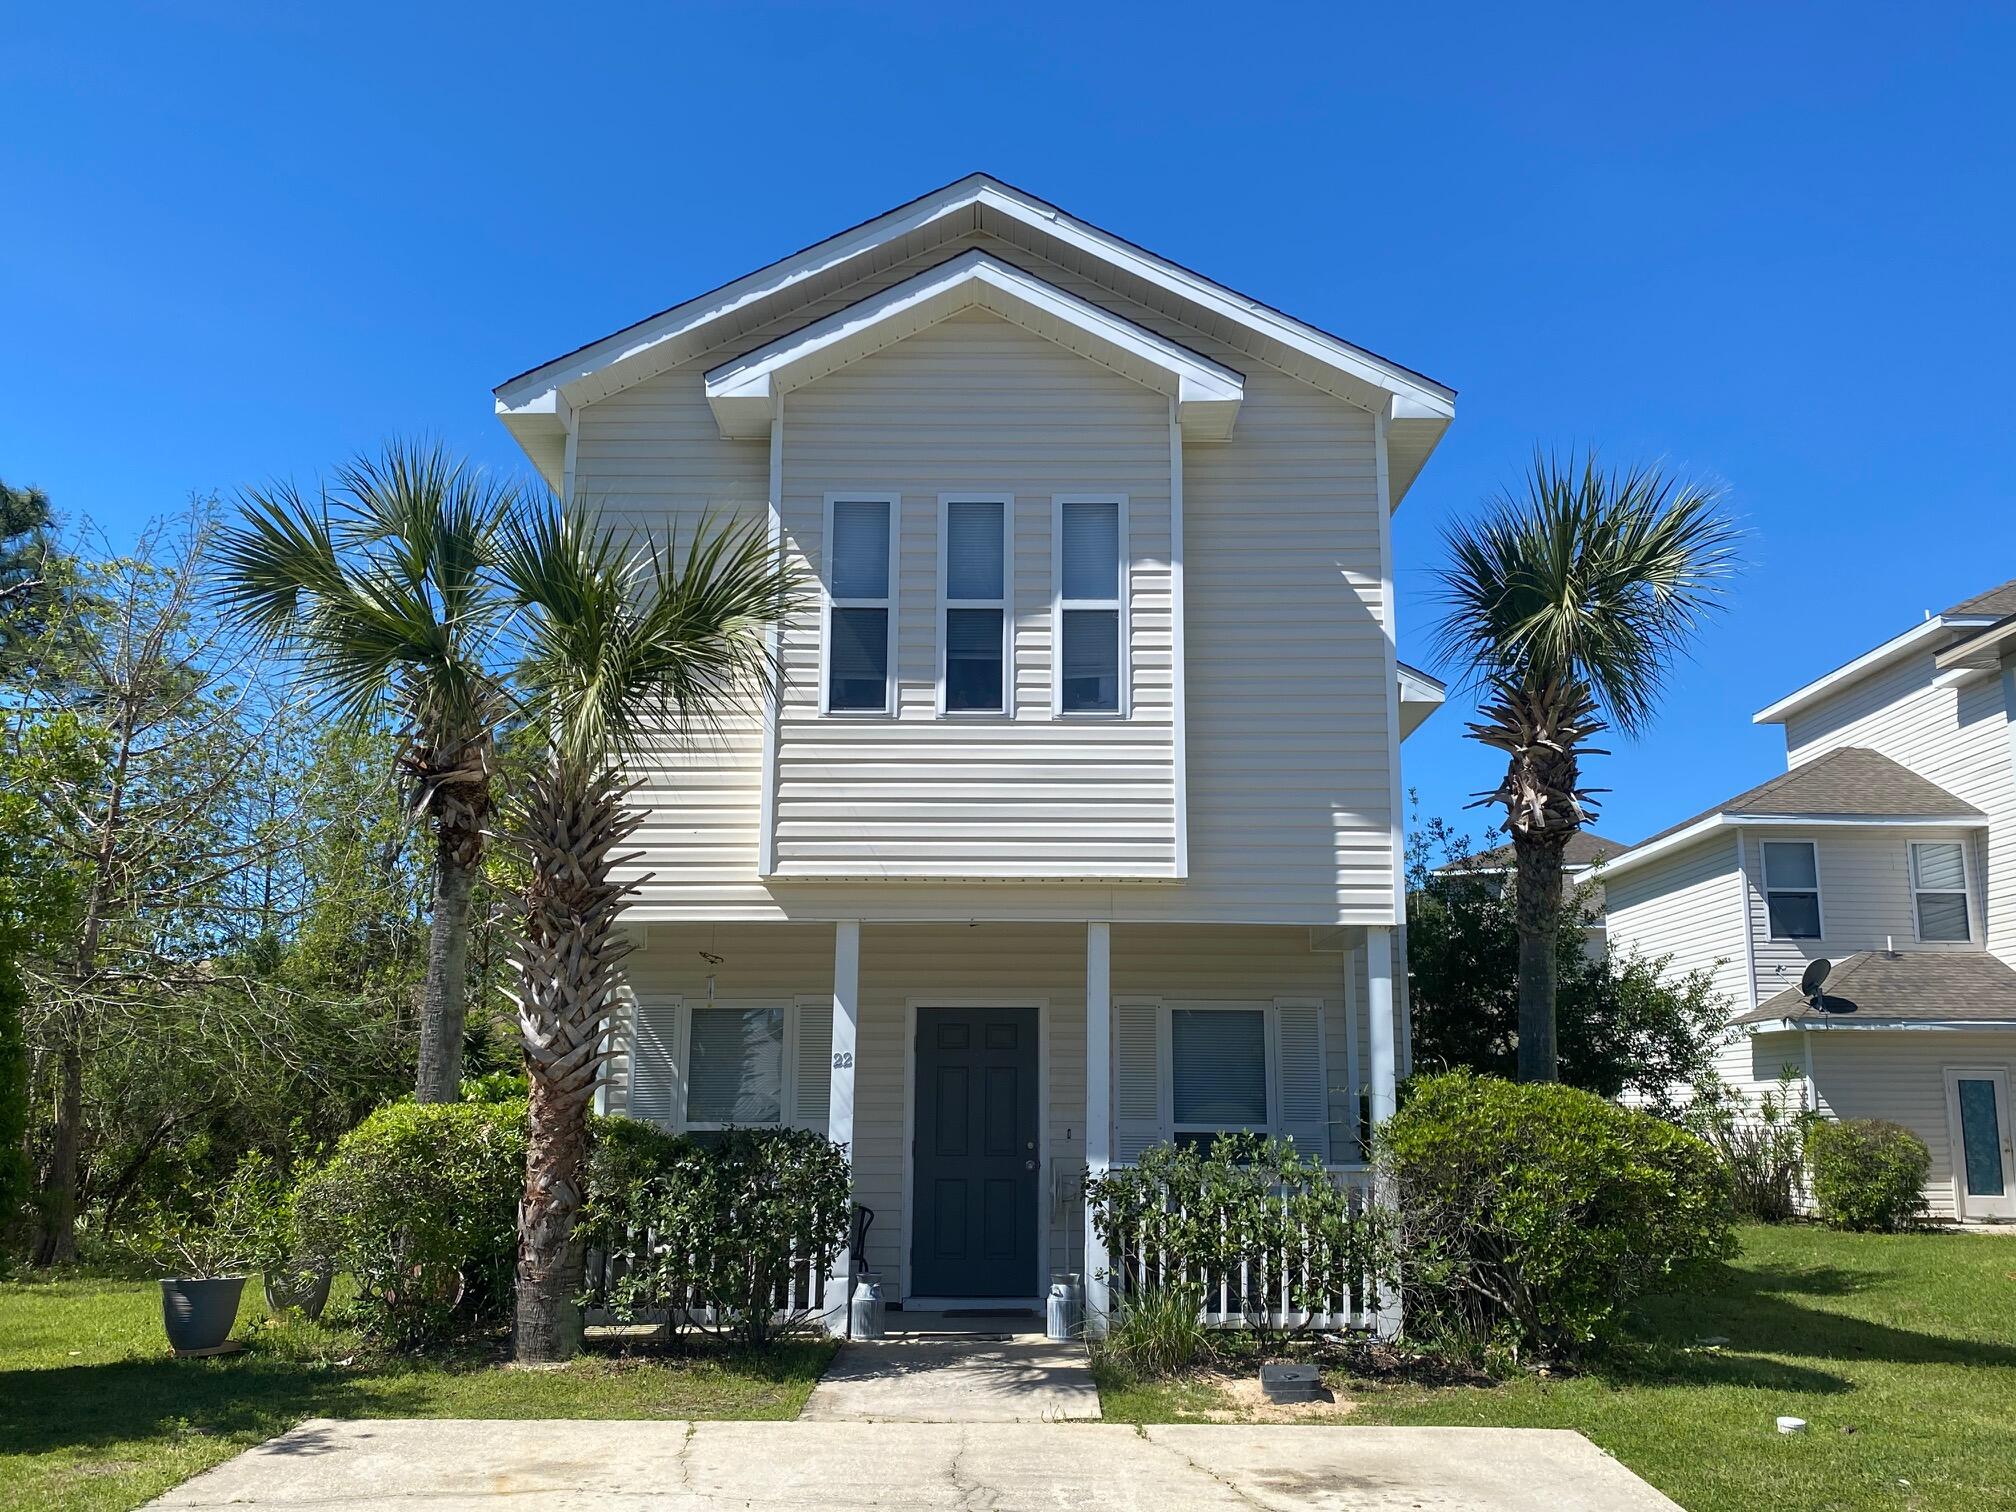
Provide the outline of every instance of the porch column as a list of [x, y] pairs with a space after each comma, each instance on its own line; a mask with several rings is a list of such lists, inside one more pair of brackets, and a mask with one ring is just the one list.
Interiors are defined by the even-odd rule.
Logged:
[[[1367, 928], [1370, 1120], [1375, 1133], [1394, 1113], [1397, 1103], [1397, 1026], [1394, 990], [1393, 930], [1386, 928]], [[1401, 1319], [1398, 1298], [1381, 1291], [1371, 1301], [1372, 1322], [1378, 1335], [1389, 1338], [1398, 1333]], [[1382, 1201], [1390, 1200], [1392, 1193], [1379, 1189], [1374, 1194]]]
[[[858, 1023], [860, 922], [845, 920], [836, 923], [830, 1047], [831, 1051], [828, 1138], [846, 1148], [850, 1175], [850, 1197], [853, 1189], [855, 1074]], [[854, 1281], [851, 1245], [853, 1217], [851, 1203], [847, 1219], [849, 1246], [842, 1251], [835, 1276], [830, 1279], [825, 1297], [829, 1330], [844, 1334]]]
[[[1088, 1176], [1096, 1176], [1108, 1171], [1112, 1156], [1111, 1075], [1110, 925], [1103, 920], [1087, 923], [1086, 976], [1086, 1068], [1085, 1147]], [[1110, 1300], [1104, 1274], [1109, 1260], [1092, 1218], [1090, 1200], [1084, 1202], [1085, 1242], [1084, 1300], [1086, 1333], [1092, 1337], [1104, 1336]]]

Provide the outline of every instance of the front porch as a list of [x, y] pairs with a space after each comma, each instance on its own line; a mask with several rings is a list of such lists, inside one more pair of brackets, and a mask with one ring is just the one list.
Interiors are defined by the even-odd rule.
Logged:
[[[1158, 1142], [1247, 1127], [1289, 1137], [1324, 1160], [1339, 1183], [1362, 1183], [1362, 1132], [1390, 1112], [1405, 1049], [1395, 997], [1391, 930], [1248, 925], [1145, 925], [1090, 921], [893, 924], [649, 925], [630, 961], [633, 1002], [601, 1106], [699, 1135], [730, 1125], [781, 1123], [820, 1130], [849, 1149], [856, 1202], [873, 1213], [864, 1252], [889, 1304], [906, 1309], [1040, 1307], [1053, 1271], [1083, 1274], [1092, 1317], [1110, 1305], [1101, 1274], [1113, 1267], [1086, 1221], [1083, 1181]], [[1332, 1326], [1373, 1321], [1356, 1301], [1320, 1321]], [[1212, 1311], [1237, 1311], [1229, 1283]]]

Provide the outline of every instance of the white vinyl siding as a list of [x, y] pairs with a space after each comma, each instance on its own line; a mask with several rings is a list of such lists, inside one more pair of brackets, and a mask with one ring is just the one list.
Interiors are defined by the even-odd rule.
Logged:
[[1634, 952], [1650, 960], [1670, 958], [1666, 973], [1675, 978], [1706, 969], [1734, 1014], [1752, 1006], [1746, 966], [1743, 893], [1733, 832], [1710, 836], [1648, 864], [1606, 877], [1606, 927], [1611, 952], [1621, 958]]
[[[1980, 674], [1956, 687], [1935, 685], [1934, 652], [1928, 648], [1843, 688], [1784, 723], [1788, 764], [1795, 766], [1845, 744], [1873, 748], [1988, 814], [1992, 827], [1970, 860], [1987, 860], [1975, 877], [1975, 942], [2016, 964], [2016, 774], [2012, 774], [2009, 718], [2000, 677]], [[1912, 933], [1908, 922], [1895, 929], [1900, 936]]]
[[[961, 882], [958, 912], [993, 917], [1365, 925], [1393, 918], [1394, 859], [1375, 428], [1370, 415], [1283, 373], [1229, 330], [1198, 331], [1093, 279], [1092, 265], [1062, 267], [1026, 249], [975, 234], [950, 243], [920, 237], [863, 279], [782, 314], [722, 331], [719, 346], [632, 388], [577, 409], [576, 497], [662, 533], [668, 518], [763, 518], [769, 486], [769, 446], [722, 439], [700, 387], [703, 370], [971, 246], [990, 246], [1040, 276], [1244, 372], [1247, 397], [1229, 443], [1182, 446], [1189, 872], [1181, 884], [1120, 888], [1061, 880], [1042, 888]], [[961, 466], [963, 449], [916, 436], [906, 479], [876, 475], [889, 449], [877, 436], [829, 430], [836, 457], [852, 459], [852, 479], [804, 479], [803, 489], [904, 486], [907, 535], [900, 558], [897, 669], [904, 717], [856, 729], [857, 742], [888, 734], [858, 789], [836, 790], [824, 744], [797, 740], [782, 776], [809, 779], [778, 793], [777, 820], [805, 839], [809, 828], [838, 823], [856, 853], [891, 821], [890, 785], [929, 768], [955, 844], [967, 846], [1001, 787], [1070, 815], [1162, 835], [1171, 808], [1173, 607], [1166, 480], [1152, 487], [1132, 472], [1170, 477], [1167, 402], [1139, 390], [1156, 428], [1127, 477], [1093, 477], [1085, 463], [1110, 452], [1111, 431], [1078, 403], [1076, 384], [1039, 398], [1057, 422], [1034, 434], [1060, 462], [1025, 496], [1018, 480]], [[1014, 486], [1015, 721], [1050, 717], [1052, 495], [1106, 488], [1130, 494], [1131, 718], [1073, 722], [1073, 740], [1037, 760], [993, 741], [997, 723], [912, 722], [933, 700], [932, 511], [946, 489]], [[770, 884], [757, 876], [763, 735], [753, 712], [689, 734], [644, 765], [652, 821], [637, 835], [648, 879], [632, 917], [657, 921], [944, 917], [948, 901], [941, 884], [881, 880], [868, 898], [855, 882]], [[786, 645], [796, 697], [817, 696], [817, 627]], [[820, 385], [789, 396], [782, 427], [787, 455], [804, 402]], [[1094, 799], [1080, 788], [1087, 761], [1106, 779]], [[1164, 841], [1151, 859], [1173, 873], [1173, 851]]]
[[[779, 741], [775, 875], [779, 878], [1174, 878], [1175, 866], [1174, 732], [1168, 682], [1170, 457], [1167, 400], [993, 315], [977, 311], [948, 319], [790, 395], [783, 444], [785, 540], [816, 561], [817, 498], [864, 483], [870, 469], [900, 493], [894, 725], [872, 726], [821, 718], [799, 679], [803, 635], [787, 631], [784, 654], [789, 675]], [[1048, 608], [1053, 572], [1047, 550], [1020, 560], [1024, 531], [1033, 524], [1041, 542], [1052, 496], [1072, 486], [1111, 488], [1130, 497], [1137, 680], [1126, 719], [1083, 726], [1050, 718], [1056, 628]], [[1019, 552], [1013, 567], [1015, 703], [1011, 720], [975, 723], [938, 718], [943, 626], [935, 605], [944, 547], [940, 493], [966, 488], [1008, 499]]]
[[[1772, 939], [1763, 888], [1763, 844], [1783, 839], [1812, 837], [1791, 828], [1759, 827], [1746, 830], [1747, 894], [1759, 1001], [1797, 982], [1807, 963], [1822, 956], [1837, 962], [1856, 952], [1894, 948], [1898, 950], [1965, 951], [1982, 949], [1979, 939], [1949, 942], [1921, 940], [1916, 926], [1909, 857], [1910, 845], [1918, 840], [1972, 847], [1976, 839], [1970, 832], [1951, 830], [1865, 829], [1843, 826], [1829, 829], [1817, 838], [1819, 882], [1824, 901], [1824, 935], [1814, 939]], [[1971, 910], [1979, 917], [1978, 893]], [[1979, 871], [1969, 860], [1969, 876]]]

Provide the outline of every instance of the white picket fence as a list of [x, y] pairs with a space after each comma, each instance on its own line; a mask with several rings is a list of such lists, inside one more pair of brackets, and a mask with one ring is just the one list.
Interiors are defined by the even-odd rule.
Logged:
[[[1235, 1267], [1209, 1268], [1149, 1248], [1137, 1230], [1133, 1238], [1123, 1232], [1108, 1258], [1108, 1282], [1112, 1306], [1119, 1307], [1127, 1296], [1184, 1280], [1201, 1286], [1205, 1295], [1204, 1323], [1214, 1329], [1338, 1330], [1374, 1328], [1377, 1302], [1363, 1272], [1362, 1260], [1349, 1252], [1312, 1257], [1310, 1242], [1284, 1244], [1279, 1254], [1246, 1254]], [[1361, 1214], [1372, 1198], [1372, 1174], [1363, 1166], [1326, 1166], [1332, 1185], [1349, 1193], [1352, 1215]]]
[[[621, 1313], [610, 1303], [628, 1269], [624, 1257], [590, 1249], [584, 1256], [584, 1322], [588, 1327], [622, 1323], [663, 1323], [676, 1320], [683, 1325], [711, 1327], [718, 1323], [714, 1311], [696, 1296], [667, 1300], [666, 1305]], [[809, 1254], [795, 1253], [773, 1296], [773, 1326], [814, 1325], [824, 1312], [832, 1269], [814, 1264]], [[656, 1245], [655, 1237], [647, 1230], [638, 1249]], [[844, 1251], [834, 1265], [845, 1267]]]

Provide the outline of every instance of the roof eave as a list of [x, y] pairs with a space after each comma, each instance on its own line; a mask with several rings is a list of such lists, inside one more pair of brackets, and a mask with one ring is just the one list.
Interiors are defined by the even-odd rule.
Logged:
[[704, 389], [724, 438], [753, 439], [767, 436], [779, 397], [965, 310], [979, 307], [1055, 341], [1064, 332], [1067, 349], [1177, 399], [1178, 422], [1187, 441], [1228, 440], [1244, 395], [1245, 377], [1236, 371], [982, 251], [968, 251], [706, 372]]
[[1612, 858], [1607, 864], [1608, 876], [1615, 877], [1704, 838], [1721, 828], [1752, 827], [1875, 827], [1884, 828], [1985, 829], [1992, 822], [1983, 814], [1940, 816], [1834, 814], [1819, 813], [1797, 814], [1738, 811], [1724, 811], [1705, 816], [1691, 825]]
[[1404, 401], [1414, 424], [1445, 426], [1454, 413], [1455, 390], [1187, 270], [985, 174], [972, 174], [831, 238], [511, 378], [494, 390], [499, 414], [508, 416], [536, 408], [549, 393], [566, 397], [569, 386], [677, 336], [687, 334], [908, 233], [979, 206], [995, 210], [1302, 353], [1360, 383]]
[[1781, 724], [1823, 698], [1861, 678], [1905, 658], [1945, 631], [1994, 624], [1997, 617], [1972, 615], [1935, 615], [1857, 658], [1808, 683], [1753, 714], [1753, 724]]

